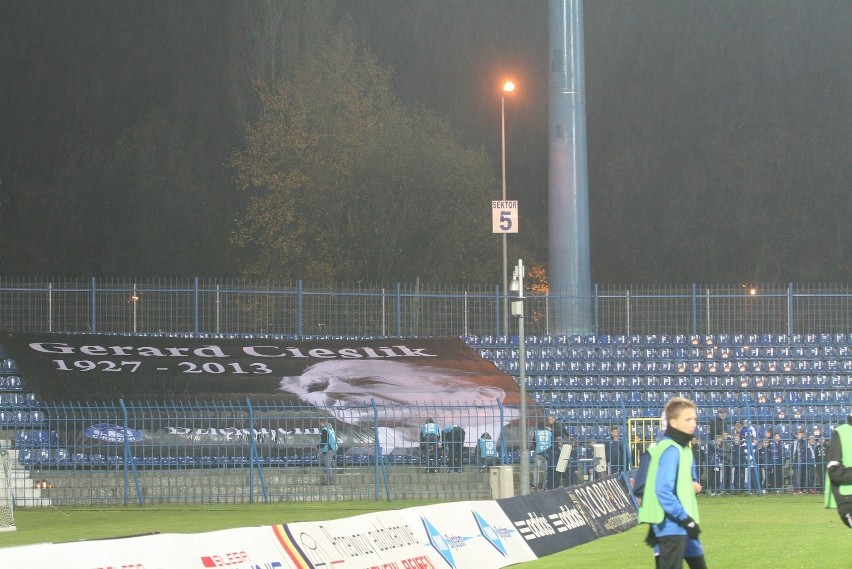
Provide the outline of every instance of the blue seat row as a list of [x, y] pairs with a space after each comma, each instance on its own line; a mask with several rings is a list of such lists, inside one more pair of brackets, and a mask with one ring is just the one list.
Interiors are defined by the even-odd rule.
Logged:
[[[810, 333], [806, 334], [715, 334], [693, 335], [676, 334], [616, 335], [531, 335], [524, 338], [526, 346], [647, 346], [651, 347], [666, 346], [821, 346], [831, 346], [852, 345], [852, 335], [845, 333], [823, 333], [817, 334]], [[467, 343], [472, 346], [484, 347], [497, 346], [516, 346], [520, 344], [518, 336], [471, 335], [466, 338]]]
[[37, 410], [30, 410], [0, 409], [0, 425], [9, 425], [13, 426], [22, 425], [37, 425], [42, 423], [44, 419], [44, 412]]
[[16, 391], [23, 389], [23, 385], [20, 376], [16, 375], [0, 375], [0, 390]]
[[852, 388], [852, 374], [844, 375], [796, 375], [792, 374], [778, 375], [755, 375], [751, 374], [711, 376], [693, 375], [672, 376], [668, 375], [579, 375], [531, 374], [525, 376], [525, 386], [529, 389], [592, 389], [621, 391], [634, 388], [651, 389], [676, 388], [694, 390], [713, 390], [723, 389], [753, 391], [758, 390], [811, 390], [820, 389], [846, 391]]
[[57, 446], [60, 442], [58, 433], [56, 431], [42, 430], [20, 430], [15, 433], [14, 443], [18, 447], [34, 447]]
[[[526, 360], [535, 359], [561, 361], [565, 360], [578, 362], [621, 361], [673, 361], [677, 362], [730, 361], [740, 364], [758, 361], [845, 361], [852, 360], [852, 346], [795, 346], [773, 347], [670, 347], [658, 348], [621, 346], [596, 348], [590, 347], [580, 347], [526, 346], [524, 355]], [[520, 360], [520, 347], [484, 347], [478, 349], [479, 356], [489, 360]]]
[[[524, 360], [525, 372], [548, 372], [566, 374], [596, 374], [703, 374], [710, 375], [743, 373], [750, 374], [809, 374], [813, 373], [852, 374], [852, 360], [774, 360], [714, 361], [632, 360], [581, 361], [532, 358]], [[497, 359], [492, 361], [498, 369], [509, 372], [516, 372], [520, 370], [520, 359]]]

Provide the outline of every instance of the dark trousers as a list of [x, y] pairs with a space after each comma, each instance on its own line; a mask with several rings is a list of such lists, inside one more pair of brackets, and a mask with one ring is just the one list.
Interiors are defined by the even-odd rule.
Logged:
[[431, 468], [433, 469], [438, 467], [438, 439], [437, 435], [426, 435], [421, 442], [421, 453], [425, 455], [427, 468]]
[[713, 466], [708, 469], [709, 487], [710, 491], [715, 492], [719, 492], [724, 490], [723, 481], [723, 466]]
[[682, 569], [686, 544], [687, 536], [682, 535], [678, 536], [670, 536], [658, 538], [660, 552], [656, 559], [656, 569]]

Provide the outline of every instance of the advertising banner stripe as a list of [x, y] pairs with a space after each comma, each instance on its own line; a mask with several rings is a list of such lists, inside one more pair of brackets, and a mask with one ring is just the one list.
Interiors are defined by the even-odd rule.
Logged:
[[529, 495], [496, 500], [537, 557], [550, 555], [600, 538], [627, 530], [638, 523], [635, 507], [629, 496], [624, 481], [617, 477], [608, 477], [600, 480]]
[[272, 526], [272, 530], [282, 548], [289, 558], [298, 569], [313, 569], [306, 559], [304, 558], [284, 525], [278, 524]]

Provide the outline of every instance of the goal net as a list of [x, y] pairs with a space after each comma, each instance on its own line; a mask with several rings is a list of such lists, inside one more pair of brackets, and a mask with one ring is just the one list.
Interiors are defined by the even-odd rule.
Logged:
[[0, 450], [0, 532], [7, 531], [15, 531], [15, 527], [13, 515], [13, 502], [11, 472], [11, 458], [9, 454], [6, 450]]

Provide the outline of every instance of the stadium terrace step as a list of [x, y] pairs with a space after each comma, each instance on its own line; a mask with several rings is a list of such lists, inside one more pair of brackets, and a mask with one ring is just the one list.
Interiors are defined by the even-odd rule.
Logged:
[[40, 488], [35, 487], [35, 482], [31, 476], [31, 472], [18, 462], [18, 449], [8, 449], [4, 440], [4, 449], [6, 449], [10, 456], [12, 494], [14, 499], [15, 507], [47, 507], [51, 506], [51, 502], [50, 498], [44, 495], [44, 491]]

